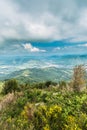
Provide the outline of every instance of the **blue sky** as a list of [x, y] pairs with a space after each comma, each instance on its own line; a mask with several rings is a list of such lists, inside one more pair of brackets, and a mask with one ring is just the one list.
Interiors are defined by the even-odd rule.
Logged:
[[41, 56], [46, 55], [69, 55], [73, 54], [82, 55], [84, 54], [87, 55], [87, 42], [69, 42], [65, 40], [61, 41], [57, 41], [43, 42], [37, 41], [39, 42], [34, 41], [30, 42], [31, 41], [28, 41], [24, 40], [26, 41], [18, 40], [20, 41], [16, 40], [7, 40], [6, 43], [4, 43], [3, 47], [2, 45], [0, 51], [0, 55], [36, 55], [34, 56], [43, 55]]
[[87, 0], [0, 0], [0, 54], [4, 55], [8, 53], [9, 54], [19, 54], [24, 53], [22, 54], [44, 53], [51, 52], [59, 54], [73, 54], [71, 53], [80, 54], [86, 54], [87, 46]]

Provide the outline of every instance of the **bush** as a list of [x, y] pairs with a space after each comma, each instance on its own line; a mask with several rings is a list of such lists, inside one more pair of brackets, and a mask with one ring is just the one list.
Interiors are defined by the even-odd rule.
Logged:
[[15, 79], [10, 79], [12, 80], [5, 81], [3, 88], [2, 93], [5, 94], [11, 93], [19, 90], [18, 83]]
[[39, 106], [38, 108], [34, 113], [34, 122], [33, 120], [34, 124], [34, 129], [37, 130], [41, 130], [39, 129], [44, 130], [60, 130], [62, 126], [61, 124], [62, 122], [62, 115], [61, 111], [62, 113], [62, 108], [60, 106], [56, 105], [49, 106], [43, 105]]
[[33, 87], [33, 88], [37, 88], [42, 89], [49, 88], [51, 86], [56, 86], [58, 84], [56, 82], [50, 81], [45, 81], [47, 82], [42, 82], [34, 84]]
[[82, 65], [78, 65], [80, 66], [76, 66], [74, 69], [73, 80], [73, 88], [75, 92], [80, 92], [86, 89], [85, 75], [85, 70], [83, 66]]

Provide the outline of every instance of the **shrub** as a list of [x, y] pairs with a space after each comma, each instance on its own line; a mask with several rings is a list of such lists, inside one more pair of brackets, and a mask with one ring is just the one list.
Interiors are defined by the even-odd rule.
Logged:
[[38, 107], [38, 108], [34, 113], [34, 129], [37, 130], [41, 130], [39, 129], [44, 130], [57, 130], [61, 129], [62, 125], [61, 126], [62, 121], [62, 117], [61, 113], [62, 115], [61, 111], [62, 113], [62, 108], [61, 107], [57, 105], [53, 105], [49, 107], [50, 106], [42, 105]]
[[82, 65], [78, 65], [80, 66], [76, 66], [74, 69], [73, 80], [73, 88], [75, 92], [79, 92], [84, 90], [86, 88], [85, 75], [85, 70], [83, 66]]
[[6, 94], [14, 92], [19, 90], [18, 83], [15, 79], [11, 79], [7, 81], [5, 81], [2, 91], [3, 94]]
[[56, 82], [48, 81], [44, 82], [40, 82], [33, 85], [33, 88], [37, 88], [41, 89], [48, 88], [51, 86], [56, 86], [58, 84]]

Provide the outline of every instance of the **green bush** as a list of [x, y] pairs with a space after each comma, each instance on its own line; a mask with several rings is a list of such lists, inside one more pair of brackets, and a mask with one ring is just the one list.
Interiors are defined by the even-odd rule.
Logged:
[[3, 94], [6, 94], [11, 93], [17, 91], [19, 91], [18, 83], [15, 79], [12, 79], [5, 81], [2, 91]]
[[56, 82], [50, 81], [45, 81], [47, 82], [42, 82], [36, 83], [31, 87], [36, 88], [42, 89], [47, 88], [49, 88], [51, 86], [56, 86], [58, 84]]

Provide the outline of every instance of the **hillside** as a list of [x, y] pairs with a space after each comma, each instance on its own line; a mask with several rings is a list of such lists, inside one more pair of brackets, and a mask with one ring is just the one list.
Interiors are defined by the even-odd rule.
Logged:
[[50, 68], [36, 68], [26, 69], [18, 71], [16, 71], [12, 73], [2, 77], [0, 79], [3, 80], [14, 78], [15, 78], [20, 81], [25, 82], [30, 82], [28, 81], [33, 82], [38, 82], [38, 81], [40, 82], [49, 80], [53, 81], [58, 82], [62, 80], [66, 80], [67, 81], [71, 79], [72, 75], [72, 70], [64, 68], [64, 69], [57, 68], [53, 67], [48, 67]]
[[[14, 94], [13, 92], [2, 95], [3, 97], [0, 102], [0, 130], [46, 130], [87, 130], [87, 88], [85, 91], [81, 92], [74, 92], [72, 87], [67, 85], [69, 84], [63, 82], [62, 85], [63, 86], [57, 84], [53, 85], [53, 83], [48, 85], [49, 82], [39, 83], [30, 85], [30, 84], [18, 86], [20, 87], [20, 90], [17, 89]], [[9, 88], [9, 92], [11, 89], [12, 88]]]

